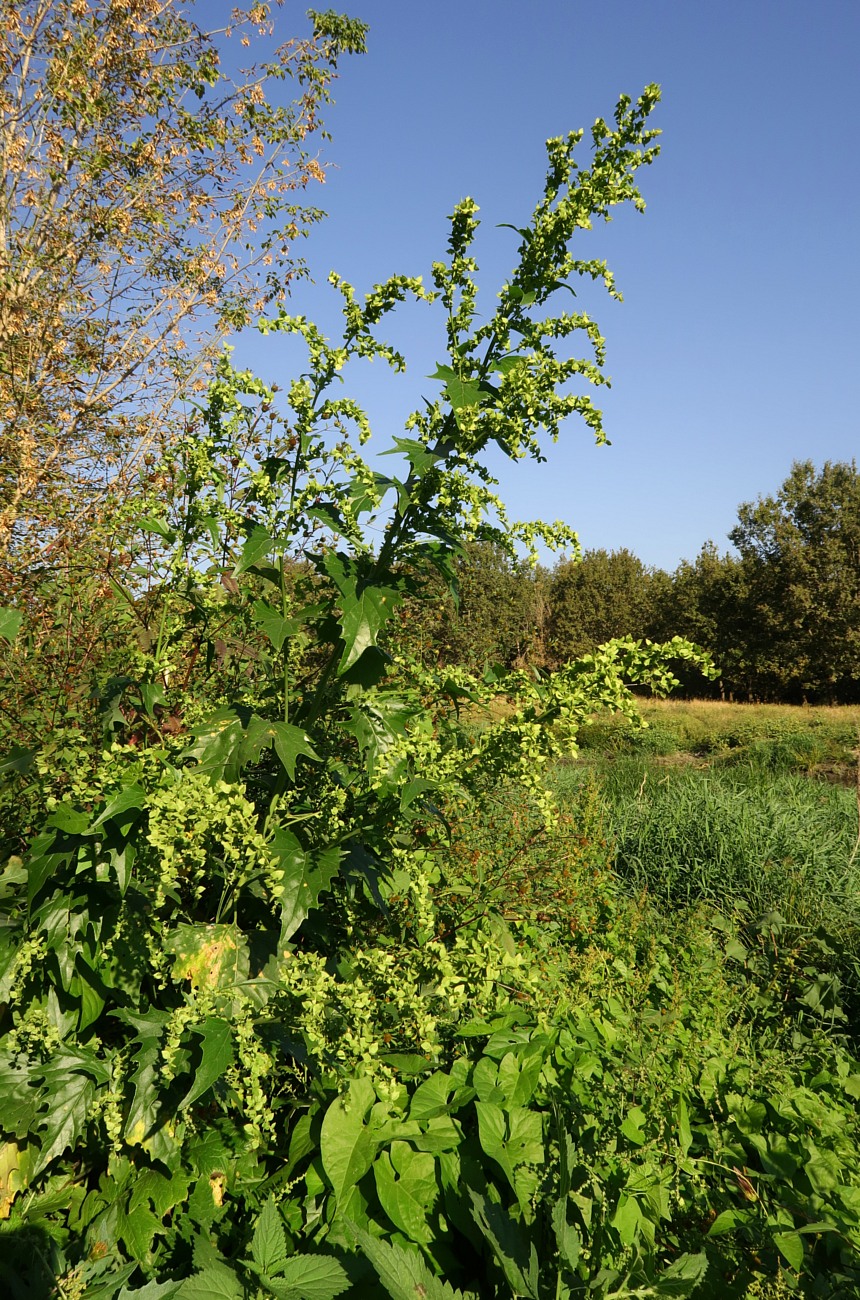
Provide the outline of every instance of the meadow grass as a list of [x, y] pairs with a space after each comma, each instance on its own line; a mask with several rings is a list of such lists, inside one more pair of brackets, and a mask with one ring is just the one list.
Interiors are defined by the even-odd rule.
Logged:
[[860, 1032], [860, 786], [856, 785], [857, 708], [817, 709], [676, 701], [644, 705], [648, 728], [637, 728], [623, 720], [597, 718], [585, 732], [580, 757], [556, 766], [550, 782], [563, 808], [575, 799], [584, 782], [596, 781], [604, 804], [618, 883], [633, 896], [646, 895], [668, 917], [706, 903], [728, 914], [739, 910], [753, 922], [772, 915], [802, 944], [826, 946], [828, 967], [837, 973], [852, 1007], [852, 1019]]

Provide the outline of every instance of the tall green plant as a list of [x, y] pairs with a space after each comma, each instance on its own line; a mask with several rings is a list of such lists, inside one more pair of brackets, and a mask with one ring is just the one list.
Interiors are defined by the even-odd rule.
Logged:
[[[614, 284], [605, 263], [574, 258], [570, 238], [621, 201], [643, 206], [634, 174], [657, 154], [648, 119], [659, 93], [650, 86], [636, 104], [622, 98], [613, 124], [595, 123], [588, 169], [573, 162], [581, 132], [550, 142], [546, 189], [520, 239], [518, 263], [487, 322], [476, 316], [475, 205], [467, 199], [453, 213], [447, 261], [433, 265], [433, 288], [396, 276], [360, 300], [347, 282], [331, 277], [343, 300], [344, 336], [335, 346], [304, 318], [280, 313], [261, 328], [302, 336], [310, 359], [277, 411], [274, 389], [223, 359], [197, 423], [148, 478], [137, 585], [114, 586], [140, 628], [139, 651], [101, 692], [103, 743], [60, 774], [46, 745], [22, 779], [47, 801], [47, 818], [24, 856], [8, 859], [0, 883], [5, 925], [0, 940], [0, 1061], [5, 1211], [23, 1226], [48, 1222], [57, 1242], [57, 1268], [106, 1296], [130, 1278], [177, 1277], [180, 1296], [259, 1294], [333, 1296], [347, 1284], [342, 1265], [319, 1247], [352, 1248], [341, 1226], [360, 1209], [340, 1204], [365, 1141], [359, 1130], [344, 1169], [324, 1156], [307, 1221], [276, 1230], [266, 1206], [306, 1145], [311, 1099], [349, 1077], [374, 1079], [381, 1096], [397, 1097], [400, 1078], [445, 1060], [459, 1023], [500, 1013], [514, 997], [541, 999], [541, 982], [523, 955], [487, 924], [440, 928], [435, 893], [440, 857], [421, 845], [455, 800], [479, 799], [501, 777], [519, 782], [552, 824], [542, 769], [596, 706], [633, 711], [627, 682], [671, 685], [670, 658], [697, 656], [691, 646], [616, 642], [546, 678], [426, 670], [396, 649], [391, 616], [430, 568], [451, 581], [453, 560], [473, 541], [574, 544], [567, 527], [510, 523], [483, 459], [489, 444], [539, 460], [569, 414], [579, 414], [602, 441], [600, 411], [567, 381], [603, 384], [603, 338], [586, 313], [558, 311], [549, 300], [579, 276]], [[382, 318], [407, 296], [443, 305], [449, 357], [435, 372], [440, 395], [413, 414], [388, 451], [406, 464], [387, 476], [362, 457], [368, 419], [336, 386], [350, 360], [376, 357], [401, 371], [405, 360], [375, 332]], [[459, 724], [458, 707], [501, 697], [512, 704], [507, 717], [476, 736]], [[562, 342], [581, 333], [591, 347], [588, 358], [558, 355]]]

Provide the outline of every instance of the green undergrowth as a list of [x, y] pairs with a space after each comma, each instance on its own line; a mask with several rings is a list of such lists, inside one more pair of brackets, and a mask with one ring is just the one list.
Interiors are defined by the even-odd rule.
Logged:
[[[225, 999], [236, 998], [235, 974], [217, 963], [197, 973], [197, 995], [215, 1000], [187, 1047], [161, 1013], [119, 1017], [136, 1028], [122, 1068], [137, 1107], [160, 1080], [163, 1129], [137, 1138], [119, 1127], [115, 1098], [123, 1083], [93, 1039], [23, 1073], [7, 1058], [3, 1080], [7, 1105], [61, 1151], [60, 1132], [81, 1131], [67, 1152], [48, 1166], [32, 1145], [4, 1147], [6, 1188], [26, 1182], [0, 1226], [0, 1271], [10, 1296], [113, 1295], [153, 1266], [161, 1282], [146, 1297], [447, 1297], [662, 1296], [855, 1295], [860, 1284], [860, 1069], [833, 1032], [832, 1007], [810, 1006], [791, 940], [777, 926], [704, 903], [667, 912], [645, 893], [632, 898], [617, 886], [601, 796], [586, 782], [553, 828], [512, 788], [489, 791], [481, 818], [450, 819], [451, 838], [429, 822], [424, 834], [433, 902], [388, 897], [393, 920], [377, 932], [379, 1005], [373, 1013], [379, 1056], [349, 1063], [314, 1056], [314, 1025], [298, 1030], [305, 1049], [281, 1042], [271, 1001], [235, 1017], [246, 1060], [256, 1061], [258, 1140], [249, 1127], [255, 1091], [232, 1071], [214, 1078]], [[331, 983], [318, 989], [320, 1023], [342, 1045], [346, 989], [367, 989], [369, 971], [356, 980], [356, 952]], [[424, 942], [455, 961], [446, 1000], [419, 986], [415, 949]], [[408, 1003], [424, 1005], [426, 1040], [409, 1051], [384, 1003], [409, 988]], [[38, 1117], [58, 1068], [66, 1073], [52, 1113]], [[172, 979], [190, 978], [179, 952]]]
[[[850, 788], [788, 774], [774, 774], [754, 764], [701, 767], [686, 765], [666, 766], [642, 757], [620, 756], [600, 765], [600, 790], [607, 809], [618, 877], [633, 894], [645, 890], [668, 911], [705, 901], [722, 908], [741, 907], [753, 918], [771, 914], [802, 949], [805, 945], [849, 1003], [855, 1023], [860, 994], [860, 862], [855, 852], [858, 831], [856, 796]], [[583, 770], [570, 767], [557, 770], [554, 783], [562, 798], [586, 779]], [[822, 988], [820, 998], [834, 997]]]

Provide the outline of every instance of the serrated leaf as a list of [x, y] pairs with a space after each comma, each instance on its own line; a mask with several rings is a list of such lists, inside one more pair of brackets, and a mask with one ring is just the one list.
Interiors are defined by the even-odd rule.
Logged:
[[552, 1220], [558, 1252], [561, 1258], [571, 1271], [576, 1270], [581, 1248], [580, 1236], [575, 1227], [567, 1223], [567, 1197], [561, 1197], [554, 1204], [552, 1214]]
[[457, 412], [465, 408], [471, 408], [480, 406], [482, 399], [482, 390], [480, 382], [476, 380], [465, 380], [455, 377], [447, 381], [445, 385], [445, 392], [453, 410]]
[[477, 1300], [475, 1293], [458, 1291], [432, 1273], [418, 1253], [373, 1237], [354, 1224], [349, 1224], [363, 1252], [374, 1268], [379, 1278], [392, 1300]]
[[358, 1078], [351, 1081], [347, 1092], [336, 1098], [330, 1105], [322, 1121], [321, 1136], [321, 1153], [323, 1168], [333, 1188], [336, 1201], [342, 1202], [350, 1190], [370, 1170], [376, 1148], [366, 1121], [376, 1098], [372, 1084], [365, 1078]]
[[178, 1295], [182, 1282], [164, 1282], [150, 1281], [142, 1287], [131, 1290], [124, 1286], [116, 1300], [173, 1300]]
[[178, 924], [166, 934], [163, 941], [164, 951], [174, 958], [173, 977], [175, 981], [188, 981], [194, 989], [231, 989], [248, 978], [250, 964], [248, 940], [239, 926], [231, 924]]
[[[407, 457], [414, 476], [419, 479], [430, 469], [442, 459], [439, 453], [434, 451], [424, 443], [417, 440], [394, 436], [392, 440], [393, 446], [379, 454], [386, 455], [402, 454]], [[439, 367], [436, 374], [428, 377], [448, 379], [455, 376], [455, 372], [448, 367]], [[397, 481], [389, 480], [390, 486], [395, 486]], [[439, 374], [440, 369], [447, 371], [445, 375]]]
[[150, 1011], [146, 1016], [137, 1016], [130, 1012], [114, 1013], [116, 1017], [136, 1030], [134, 1069], [129, 1080], [133, 1090], [123, 1135], [127, 1143], [143, 1147], [153, 1158], [168, 1161], [176, 1146], [166, 1132], [166, 1122], [160, 1114], [158, 1065], [161, 1048], [161, 1037], [170, 1017], [166, 1012]]
[[71, 835], [82, 835], [86, 833], [89, 827], [89, 815], [73, 808], [67, 804], [61, 804], [46, 818], [46, 824]]
[[203, 1271], [196, 1273], [183, 1281], [176, 1295], [178, 1300], [243, 1300], [245, 1292], [236, 1274], [225, 1266], [217, 1266], [209, 1264]]
[[531, 1300], [539, 1300], [538, 1285], [538, 1261], [535, 1245], [526, 1235], [522, 1226], [513, 1220], [504, 1209], [470, 1187], [468, 1191], [472, 1206], [472, 1213], [476, 1223], [489, 1243], [496, 1259], [515, 1294], [527, 1297]]
[[266, 1288], [279, 1300], [332, 1300], [350, 1287], [351, 1282], [344, 1268], [334, 1256], [320, 1255], [294, 1255], [285, 1261], [278, 1279], [266, 1278]]
[[679, 1097], [677, 1112], [679, 1145], [683, 1155], [687, 1154], [692, 1144], [692, 1133], [689, 1120], [689, 1113], [684, 1097]]
[[685, 1254], [678, 1259], [657, 1278], [653, 1285], [653, 1295], [661, 1297], [675, 1297], [682, 1298], [689, 1297], [703, 1280], [707, 1272], [708, 1262], [706, 1254], [703, 1252], [696, 1255]]
[[274, 833], [269, 847], [277, 867], [283, 874], [279, 884], [277, 897], [281, 905], [281, 931], [279, 943], [281, 947], [289, 940], [313, 908], [318, 905], [319, 895], [330, 888], [333, 879], [338, 873], [343, 852], [338, 846], [331, 846], [311, 854], [303, 848], [294, 834], [286, 828], [277, 828]]
[[44, 1069], [45, 1092], [49, 1108], [42, 1120], [44, 1126], [39, 1134], [41, 1147], [33, 1172], [34, 1178], [56, 1158], [73, 1149], [84, 1128], [96, 1091], [93, 1081], [85, 1074], [74, 1070], [74, 1057], [70, 1070], [67, 1056], [63, 1054]]
[[266, 1202], [256, 1224], [252, 1241], [252, 1252], [254, 1260], [261, 1272], [272, 1275], [280, 1273], [287, 1257], [287, 1249], [286, 1236], [282, 1220], [273, 1197], [270, 1197]]
[[0, 607], [0, 637], [11, 645], [17, 637], [23, 620], [23, 612], [10, 607]]

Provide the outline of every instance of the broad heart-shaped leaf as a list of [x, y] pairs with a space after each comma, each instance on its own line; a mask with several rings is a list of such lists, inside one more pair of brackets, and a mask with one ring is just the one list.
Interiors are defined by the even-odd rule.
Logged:
[[33, 1126], [41, 1099], [41, 1094], [39, 1089], [31, 1085], [31, 1071], [13, 1066], [9, 1057], [0, 1060], [0, 1097], [2, 1101], [0, 1108], [0, 1132], [12, 1135], [20, 1139], [25, 1138]]
[[448, 1283], [441, 1280], [432, 1273], [418, 1253], [374, 1237], [352, 1223], [349, 1227], [356, 1237], [363, 1252], [375, 1269], [379, 1278], [392, 1300], [478, 1300], [475, 1293], [456, 1290]]
[[494, 1103], [477, 1101], [475, 1105], [478, 1118], [479, 1139], [484, 1152], [498, 1163], [504, 1171], [513, 1189], [517, 1191], [514, 1176], [514, 1168], [521, 1163], [540, 1163], [544, 1156], [542, 1132], [542, 1122], [540, 1114], [521, 1108], [512, 1108], [506, 1111]]
[[340, 620], [344, 649], [338, 669], [338, 675], [345, 673], [367, 649], [376, 645], [378, 635], [400, 601], [400, 594], [392, 589], [375, 587], [366, 589], [359, 595], [345, 595], [343, 599], [343, 610]]
[[337, 1202], [343, 1202], [352, 1188], [370, 1169], [375, 1152], [376, 1145], [367, 1122], [368, 1115], [376, 1099], [372, 1084], [365, 1078], [356, 1078], [351, 1081], [347, 1092], [337, 1097], [330, 1105], [323, 1119], [321, 1131], [321, 1156], [324, 1171], [330, 1182]]
[[802, 1237], [796, 1232], [782, 1232], [774, 1235], [774, 1242], [780, 1252], [794, 1270], [799, 1272], [803, 1266], [805, 1251]]
[[193, 1027], [192, 1032], [202, 1040], [202, 1053], [200, 1062], [196, 1070], [193, 1084], [180, 1104], [181, 1109], [187, 1108], [213, 1085], [232, 1065], [234, 1057], [233, 1048], [232, 1030], [228, 1022], [218, 1017], [209, 1017], [200, 1024]]
[[276, 1274], [280, 1272], [287, 1258], [286, 1236], [282, 1220], [273, 1197], [270, 1197], [264, 1205], [256, 1224], [252, 1244], [252, 1252], [255, 1263], [261, 1272], [267, 1274]]
[[350, 1280], [342, 1265], [333, 1256], [308, 1254], [304, 1255], [294, 1255], [285, 1261], [278, 1278], [265, 1278], [265, 1287], [279, 1300], [332, 1300], [350, 1287]]
[[0, 637], [11, 645], [17, 637], [23, 618], [22, 611], [9, 607], [0, 607]]
[[377, 1192], [384, 1210], [395, 1225], [413, 1242], [428, 1244], [432, 1236], [428, 1218], [439, 1192], [436, 1176], [436, 1162], [431, 1154], [414, 1151], [407, 1142], [394, 1141], [388, 1151], [382, 1151], [373, 1166]]
[[538, 1260], [534, 1242], [527, 1238], [521, 1225], [512, 1220], [504, 1209], [470, 1187], [468, 1190], [474, 1219], [489, 1244], [496, 1259], [515, 1294], [538, 1300]]
[[195, 1274], [183, 1281], [176, 1295], [177, 1300], [243, 1300], [245, 1290], [233, 1270], [224, 1265], [208, 1264], [204, 1270]]

